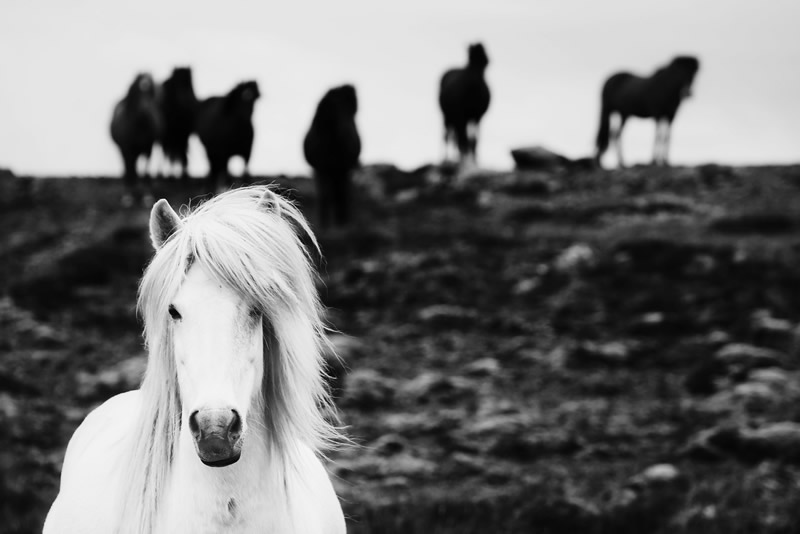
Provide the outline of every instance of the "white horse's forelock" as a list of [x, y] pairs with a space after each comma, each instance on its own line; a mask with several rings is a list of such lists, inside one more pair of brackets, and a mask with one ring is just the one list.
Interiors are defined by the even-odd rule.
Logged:
[[[215, 277], [260, 309], [264, 318], [264, 376], [261, 399], [266, 429], [250, 429], [263, 432], [278, 465], [293, 470], [292, 459], [296, 444], [303, 443], [319, 453], [341, 441], [341, 435], [329, 420], [334, 412], [323, 378], [322, 346], [326, 343], [321, 306], [317, 295], [311, 253], [301, 240], [303, 233], [318, 252], [318, 246], [305, 219], [293, 204], [279, 197], [266, 186], [258, 186], [230, 191], [208, 201], [183, 217], [182, 225], [156, 253], [145, 272], [140, 285], [138, 309], [144, 321], [144, 332], [149, 354], [148, 365], [141, 388], [143, 402], [129, 462], [129, 491], [123, 502], [120, 532], [148, 533], [154, 530], [159, 501], [164, 494], [181, 427], [181, 405], [167, 309], [193, 262], [199, 262]], [[272, 197], [268, 203], [261, 202], [265, 194]]]

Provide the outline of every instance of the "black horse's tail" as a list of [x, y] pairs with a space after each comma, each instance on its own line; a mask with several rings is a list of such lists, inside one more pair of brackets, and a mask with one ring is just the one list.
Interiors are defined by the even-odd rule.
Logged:
[[609, 144], [610, 130], [610, 119], [611, 111], [610, 107], [607, 103], [605, 98], [603, 97], [600, 115], [600, 122], [596, 142], [596, 153], [595, 158], [598, 164], [602, 156], [607, 149]]

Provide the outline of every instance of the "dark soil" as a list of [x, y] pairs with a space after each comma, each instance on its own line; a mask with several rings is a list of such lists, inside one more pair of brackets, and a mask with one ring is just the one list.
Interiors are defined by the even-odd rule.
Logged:
[[[331, 468], [353, 533], [485, 533], [795, 532], [800, 521], [800, 466], [782, 459], [708, 461], [684, 452], [693, 435], [716, 425], [800, 421], [799, 396], [789, 393], [761, 402], [715, 402], [724, 388], [710, 362], [721, 345], [739, 343], [769, 347], [784, 356], [783, 370], [794, 381], [798, 366], [794, 329], [800, 320], [800, 167], [733, 168], [708, 166], [695, 168], [489, 175], [428, 185], [420, 173], [365, 172], [359, 183], [384, 181], [389, 187], [360, 189], [356, 222], [350, 229], [319, 231], [324, 256], [321, 289], [332, 327], [354, 339], [339, 339], [348, 372], [339, 378], [338, 403], [350, 437], [359, 445], [333, 453]], [[65, 444], [86, 413], [104, 399], [80, 394], [81, 374], [98, 372], [143, 352], [135, 306], [137, 281], [150, 255], [146, 208], [120, 209], [120, 182], [112, 178], [1, 178], [0, 183], [0, 425], [0, 530], [10, 533], [38, 532], [56, 492]], [[314, 221], [314, 184], [305, 178], [278, 178]], [[177, 206], [201, 189], [201, 184], [159, 180], [156, 191]], [[668, 482], [647, 485], [634, 478], [649, 466], [667, 463], [680, 474]], [[754, 317], [769, 316], [792, 328], [766, 330]]]

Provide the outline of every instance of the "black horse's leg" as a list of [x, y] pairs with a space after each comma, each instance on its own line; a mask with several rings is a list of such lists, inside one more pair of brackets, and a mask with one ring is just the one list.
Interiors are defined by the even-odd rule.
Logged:
[[121, 198], [121, 203], [125, 208], [130, 207], [134, 205], [137, 180], [137, 155], [131, 154], [125, 154], [123, 157], [124, 164], [123, 181], [123, 194]]
[[670, 141], [671, 133], [671, 120], [665, 121], [663, 133], [662, 138], [662, 148], [661, 161], [664, 166], [669, 166], [668, 157]]
[[656, 166], [660, 165], [661, 161], [661, 157], [663, 146], [662, 140], [663, 136], [663, 121], [659, 118], [655, 118], [655, 130], [654, 143], [652, 165]]
[[444, 132], [443, 163], [445, 164], [449, 163], [450, 159], [449, 154], [449, 147], [451, 143], [452, 131], [450, 127], [445, 123]]
[[617, 152], [618, 166], [620, 168], [625, 168], [624, 160], [622, 152], [621, 136], [627, 116], [620, 114], [618, 124], [613, 134], [614, 143], [616, 147]]
[[154, 202], [153, 188], [152, 183], [152, 178], [151, 174], [158, 171], [158, 166], [154, 172], [152, 166], [153, 156], [153, 147], [151, 146], [149, 153], [144, 154], [145, 158], [145, 164], [141, 179], [142, 179], [143, 189], [142, 195], [140, 200], [142, 205], [145, 207], [151, 207]]
[[475, 123], [468, 123], [467, 128], [467, 134], [469, 142], [469, 153], [471, 157], [473, 165], [477, 165], [477, 146], [479, 134], [479, 125], [476, 121]]

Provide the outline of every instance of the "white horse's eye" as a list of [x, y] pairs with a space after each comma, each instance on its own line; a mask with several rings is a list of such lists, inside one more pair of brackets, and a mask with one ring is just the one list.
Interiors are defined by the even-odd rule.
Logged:
[[173, 305], [169, 305], [168, 312], [170, 316], [173, 320], [179, 320], [183, 317], [181, 315]]
[[250, 308], [249, 313], [249, 317], [253, 319], [260, 319], [262, 314], [260, 309], [254, 306]]

